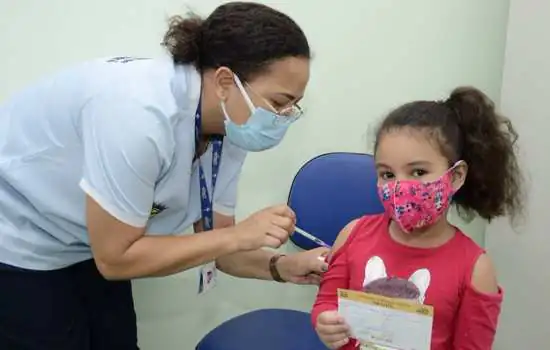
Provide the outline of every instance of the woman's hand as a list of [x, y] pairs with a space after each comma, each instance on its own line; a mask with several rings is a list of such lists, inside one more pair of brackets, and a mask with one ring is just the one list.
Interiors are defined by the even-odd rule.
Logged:
[[318, 248], [281, 257], [277, 264], [277, 268], [282, 279], [288, 282], [299, 284], [319, 284], [323, 273], [327, 271], [328, 265], [325, 261], [326, 256], [329, 252], [329, 249], [320, 247], [322, 248]]
[[338, 349], [344, 346], [350, 341], [349, 334], [349, 328], [342, 317], [335, 311], [325, 311], [320, 313], [317, 319], [316, 327], [316, 331], [323, 343], [330, 349]]
[[278, 206], [270, 207], [257, 212], [247, 218], [233, 227], [233, 233], [238, 245], [241, 250], [247, 251], [259, 249], [265, 247], [274, 248], [278, 248], [287, 241], [289, 237], [294, 231], [296, 219], [295, 213], [286, 205], [280, 205]]

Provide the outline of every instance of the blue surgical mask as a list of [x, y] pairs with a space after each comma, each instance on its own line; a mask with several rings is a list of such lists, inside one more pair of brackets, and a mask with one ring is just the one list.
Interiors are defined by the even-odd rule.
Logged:
[[241, 92], [251, 112], [249, 119], [245, 123], [240, 125], [233, 122], [227, 112], [224, 102], [221, 102], [221, 106], [225, 119], [225, 131], [227, 139], [238, 147], [247, 151], [256, 152], [266, 150], [274, 147], [279, 144], [285, 135], [291, 122], [286, 121], [285, 118], [280, 116], [276, 113], [263, 108], [254, 106], [248, 94], [244, 88], [239, 78], [235, 75], [235, 81], [237, 86]]

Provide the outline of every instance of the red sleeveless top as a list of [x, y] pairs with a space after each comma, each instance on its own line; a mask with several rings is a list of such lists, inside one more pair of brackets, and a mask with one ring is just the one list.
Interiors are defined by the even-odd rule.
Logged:
[[[340, 288], [364, 291], [385, 296], [411, 299], [434, 307], [434, 316], [432, 334], [431, 350], [490, 350], [493, 342], [502, 300], [502, 290], [497, 294], [484, 294], [475, 290], [471, 284], [473, 267], [484, 250], [458, 229], [454, 237], [441, 246], [434, 248], [418, 248], [405, 246], [393, 240], [389, 233], [389, 217], [383, 215], [365, 216], [358, 221], [342, 247], [332, 256], [328, 271], [324, 275], [312, 313], [312, 319], [315, 324], [319, 314], [324, 311], [338, 309], [337, 289]], [[356, 341], [351, 341], [341, 350], [351, 350], [356, 348]]]

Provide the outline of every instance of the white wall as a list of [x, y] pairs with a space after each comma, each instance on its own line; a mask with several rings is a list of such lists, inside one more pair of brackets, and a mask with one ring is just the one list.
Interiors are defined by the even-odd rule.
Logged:
[[[307, 117], [295, 125], [284, 144], [275, 150], [251, 156], [246, 164], [240, 188], [240, 217], [269, 204], [285, 201], [291, 178], [301, 164], [314, 155], [329, 151], [363, 151], [368, 149], [365, 136], [368, 128], [389, 109], [403, 102], [415, 99], [443, 98], [457, 84], [471, 84], [483, 89], [495, 99], [499, 97], [508, 0], [470, 0], [452, 1], [430, 0], [401, 1], [395, 0], [359, 0], [335, 1], [288, 0], [267, 2], [292, 15], [303, 27], [309, 37], [316, 57], [313, 64], [311, 84], [305, 102], [308, 112]], [[69, 63], [98, 56], [125, 54], [150, 55], [158, 52], [166, 15], [185, 10], [184, 1], [168, 0], [98, 0], [94, 1], [72, 0], [0, 0], [0, 100], [39, 75]], [[144, 350], [161, 350], [191, 349], [202, 335], [225, 319], [248, 310], [261, 307], [285, 307], [309, 310], [316, 289], [252, 281], [238, 281], [225, 277], [213, 293], [201, 299], [195, 296], [196, 282], [194, 271], [169, 278], [137, 281], [134, 286], [139, 320], [140, 342]], [[220, 2], [213, 0], [191, 0], [185, 2], [205, 15]], [[484, 227], [482, 223], [476, 222], [465, 229], [480, 241]]]
[[529, 185], [528, 216], [526, 223], [516, 228], [516, 233], [504, 219], [490, 226], [487, 233], [487, 246], [497, 265], [501, 282], [505, 289], [505, 302], [495, 349], [500, 350], [529, 349], [550, 349], [548, 318], [550, 311], [548, 300], [550, 293], [550, 274], [547, 269], [548, 259], [550, 255], [549, 215], [547, 211], [550, 194], [550, 183], [548, 176], [550, 169], [550, 142], [548, 136], [550, 125], [548, 101], [550, 76], [550, 46], [548, 42], [550, 5], [549, 1], [527, 0], [511, 0], [501, 101], [501, 108], [512, 120], [520, 136], [519, 143], [522, 153], [522, 166], [527, 176]]

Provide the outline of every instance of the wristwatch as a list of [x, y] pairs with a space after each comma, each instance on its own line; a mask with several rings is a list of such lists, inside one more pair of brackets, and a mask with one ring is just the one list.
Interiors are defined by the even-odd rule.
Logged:
[[281, 276], [277, 268], [277, 263], [280, 258], [286, 255], [282, 254], [277, 254], [273, 256], [272, 256], [269, 262], [269, 269], [272, 277], [274, 281], [281, 283], [286, 283], [286, 282]]

